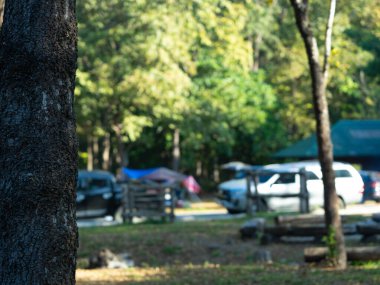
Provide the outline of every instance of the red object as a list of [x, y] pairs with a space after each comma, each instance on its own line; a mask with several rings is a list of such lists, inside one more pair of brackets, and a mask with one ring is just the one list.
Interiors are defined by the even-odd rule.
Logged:
[[200, 193], [201, 189], [200, 185], [197, 183], [193, 176], [189, 176], [185, 179], [184, 179], [182, 183], [183, 183], [184, 187], [185, 187], [189, 190], [188, 191], [196, 194]]

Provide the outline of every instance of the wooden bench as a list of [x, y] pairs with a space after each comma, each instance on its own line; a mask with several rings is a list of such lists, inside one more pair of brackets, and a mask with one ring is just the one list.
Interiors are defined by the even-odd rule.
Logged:
[[[285, 216], [276, 216], [274, 219], [275, 225], [269, 225], [265, 224], [265, 220], [256, 218], [251, 221], [244, 224], [240, 230], [240, 232], [242, 239], [259, 237], [261, 244], [267, 244], [273, 241], [281, 241], [282, 237], [303, 237], [301, 238], [308, 237], [313, 238], [314, 241], [321, 242], [323, 237], [328, 233], [324, 224], [324, 216], [318, 215], [300, 215], [294, 216], [289, 215]], [[345, 235], [352, 235], [357, 234], [356, 224], [347, 224], [343, 226], [343, 231]], [[341, 217], [342, 221], [346, 221], [346, 217]]]
[[150, 219], [155, 218], [161, 218], [162, 221], [167, 221], [173, 222], [175, 218], [174, 209], [175, 205], [174, 196], [174, 190], [177, 185], [175, 184], [165, 184], [151, 182], [147, 183], [128, 183], [124, 185], [123, 197], [123, 220], [132, 223], [134, 217], [146, 218]]

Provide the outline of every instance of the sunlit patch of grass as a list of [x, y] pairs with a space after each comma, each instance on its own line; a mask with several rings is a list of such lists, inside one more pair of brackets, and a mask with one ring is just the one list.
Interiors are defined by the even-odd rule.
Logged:
[[145, 282], [157, 279], [163, 279], [167, 274], [165, 268], [152, 267], [148, 268], [116, 269], [104, 269], [90, 270], [78, 269], [76, 273], [76, 279], [78, 285], [82, 284], [83, 285], [95, 284], [99, 285], [104, 284], [125, 284], [126, 281], [129, 284], [134, 284], [128, 282], [134, 282], [138, 284], [141, 282]]
[[223, 265], [206, 262], [203, 264], [193, 264], [168, 266], [164, 267], [152, 267], [112, 270], [108, 269], [102, 270], [77, 270], [77, 284], [81, 285], [98, 284], [141, 284], [172, 285], [179, 284], [184, 285], [215, 284], [219, 285], [248, 284], [309, 285], [323, 285], [327, 284], [342, 285], [374, 285], [380, 283], [380, 277], [376, 270], [359, 270], [351, 268], [345, 271], [329, 271], [321, 269], [295, 266], [273, 265], [269, 266], [263, 265]]
[[351, 262], [352, 265], [359, 268], [366, 269], [380, 269], [380, 261], [365, 261], [367, 262], [359, 261], [354, 261], [356, 262]]

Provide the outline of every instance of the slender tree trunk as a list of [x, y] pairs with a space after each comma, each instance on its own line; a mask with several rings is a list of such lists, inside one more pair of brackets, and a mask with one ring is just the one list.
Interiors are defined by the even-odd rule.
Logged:
[[172, 156], [173, 154], [173, 159], [172, 166], [173, 170], [177, 171], [179, 170], [180, 162], [180, 154], [181, 156], [180, 149], [180, 130], [177, 128], [175, 128], [173, 136], [173, 151]]
[[103, 143], [102, 161], [102, 169], [105, 170], [109, 170], [110, 168], [110, 156], [111, 146], [110, 139], [110, 135], [111, 134], [107, 133], [104, 138]]
[[256, 72], [259, 70], [260, 66], [260, 49], [262, 41], [262, 37], [261, 33], [258, 33], [255, 38], [253, 44], [252, 42], [253, 52], [253, 62], [252, 71]]
[[365, 74], [363, 70], [360, 70], [359, 74], [359, 78], [360, 88], [362, 92], [362, 93], [365, 97], [369, 96], [369, 91], [368, 86], [366, 80]]
[[213, 168], [213, 181], [215, 181], [217, 183], [221, 182], [220, 181], [220, 175], [219, 164], [217, 158], [214, 159]]
[[328, 71], [328, 63], [331, 46], [331, 35], [333, 19], [335, 11], [335, 0], [331, 0], [330, 13], [326, 30], [325, 49], [323, 70], [319, 63], [319, 52], [316, 39], [313, 34], [308, 16], [308, 0], [290, 0], [294, 10], [297, 26], [303, 39], [306, 49], [312, 82], [312, 92], [315, 116], [317, 127], [318, 155], [323, 175], [324, 193], [324, 202], [326, 226], [333, 236], [336, 243], [330, 246], [335, 253], [334, 260], [337, 268], [345, 269], [347, 261], [344, 238], [338, 208], [338, 199], [335, 187], [335, 177], [333, 169], [333, 149], [331, 141], [330, 124], [327, 100], [325, 94]]
[[201, 177], [203, 173], [203, 166], [201, 158], [200, 160], [199, 158], [196, 162], [196, 176]]
[[4, 8], [4, 6], [5, 0], [0, 0], [0, 28], [1, 28], [3, 20]]
[[75, 80], [76, 58], [76, 41], [77, 35], [74, 0], [57, 0], [53, 1], [31, 0], [14, 0], [6, 2], [4, 18], [0, 41], [0, 132], [2, 136], [0, 145], [0, 284], [75, 284], [75, 278], [77, 239], [77, 230], [75, 212], [75, 193], [77, 170], [77, 145], [73, 104]]
[[93, 137], [93, 165], [94, 169], [98, 169], [99, 167], [99, 138], [95, 137]]
[[[120, 168], [121, 163], [121, 159], [119, 153], [119, 148], [117, 146], [117, 139], [116, 141], [116, 147], [112, 148], [111, 149], [111, 154], [112, 154], [110, 163], [110, 167], [113, 168]], [[116, 137], [115, 138], [116, 140]]]
[[121, 132], [121, 128], [118, 126], [113, 127], [113, 129], [115, 132], [117, 141], [118, 151], [118, 160], [121, 168], [124, 167], [128, 166], [128, 162], [126, 154], [125, 147], [122, 136]]
[[92, 171], [94, 168], [94, 160], [93, 143], [93, 139], [91, 135], [88, 135], [87, 138], [87, 170]]

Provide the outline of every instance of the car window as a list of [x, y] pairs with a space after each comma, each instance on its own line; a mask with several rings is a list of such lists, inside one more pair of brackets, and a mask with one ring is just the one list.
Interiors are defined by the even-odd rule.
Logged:
[[275, 183], [276, 184], [286, 184], [295, 183], [295, 174], [291, 174], [285, 173], [287, 174], [280, 174], [280, 176]]
[[[267, 174], [260, 174], [259, 176], [258, 174], [259, 182], [260, 183], [264, 183], [268, 181], [273, 175], [271, 174], [265, 175]], [[245, 171], [240, 171], [236, 172], [236, 173], [234, 177], [234, 179], [239, 179], [246, 178], [246, 176], [247, 176]]]
[[259, 175], [259, 181], [260, 183], [264, 183], [268, 181], [273, 175]]
[[352, 177], [351, 173], [347, 170], [336, 170], [334, 171], [335, 173], [336, 178], [343, 178]]
[[232, 178], [237, 179], [241, 179], [246, 177], [246, 172], [244, 171], [237, 171], [234, 175], [234, 177]]
[[318, 176], [314, 173], [310, 171], [307, 171], [306, 174], [306, 179], [309, 180], [320, 180]]
[[84, 179], [79, 179], [78, 184], [78, 191], [89, 191], [102, 188], [109, 186], [109, 180], [102, 178], [82, 178]]

